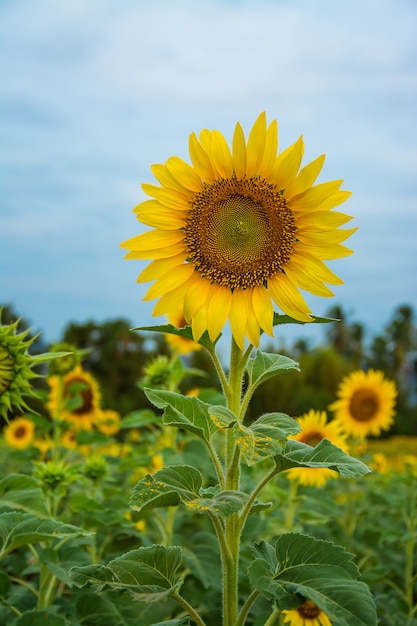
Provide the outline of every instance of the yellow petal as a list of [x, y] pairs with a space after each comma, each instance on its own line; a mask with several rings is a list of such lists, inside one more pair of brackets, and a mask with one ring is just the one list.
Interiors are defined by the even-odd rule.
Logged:
[[184, 252], [184, 245], [182, 241], [177, 244], [156, 249], [144, 250], [134, 250], [126, 254], [124, 258], [128, 260], [145, 260], [162, 259], [175, 256], [179, 254]]
[[216, 285], [211, 285], [209, 300], [207, 307], [207, 318], [208, 330], [210, 338], [213, 342], [219, 336], [227, 321], [230, 311], [233, 297], [230, 288]]
[[192, 197], [193, 193], [187, 188], [180, 184], [178, 180], [174, 177], [167, 167], [166, 165], [158, 164], [154, 164], [151, 166], [151, 170], [155, 177], [162, 186], [169, 189], [174, 189], [182, 195], [183, 195], [187, 198]]
[[291, 263], [294, 262], [302, 266], [306, 267], [309, 271], [313, 273], [316, 278], [322, 282], [334, 285], [339, 285], [343, 284], [343, 280], [341, 279], [333, 272], [320, 260], [314, 257], [307, 251], [299, 250], [299, 246], [297, 245], [296, 249], [292, 254], [291, 259]]
[[202, 190], [202, 182], [200, 177], [195, 170], [187, 163], [178, 157], [173, 156], [167, 160], [166, 165], [169, 171], [176, 180], [184, 187], [194, 192], [198, 192]]
[[220, 176], [227, 179], [233, 175], [233, 162], [229, 147], [223, 135], [218, 131], [214, 130], [211, 135], [211, 160]]
[[165, 315], [182, 310], [185, 295], [189, 287], [191, 280], [190, 278], [189, 280], [181, 285], [177, 288], [161, 296], [161, 297], [156, 304], [153, 310], [153, 316]]
[[272, 173], [277, 156], [278, 144], [278, 125], [276, 119], [272, 122], [266, 131], [265, 145], [263, 158], [259, 170], [260, 178], [269, 179]]
[[300, 194], [313, 185], [323, 166], [325, 159], [325, 154], [323, 154], [302, 168], [297, 176], [285, 189], [285, 197], [290, 200], [293, 197]]
[[249, 299], [250, 297], [245, 290], [236, 289], [233, 293], [232, 303], [230, 313], [230, 325], [233, 337], [240, 349], [244, 350], [244, 338], [247, 325], [249, 310]]
[[184, 239], [184, 232], [180, 231], [164, 230], [155, 229], [136, 236], [120, 244], [121, 247], [127, 249], [140, 252], [148, 250], [158, 250], [178, 243]]
[[183, 308], [184, 312], [184, 317], [191, 322], [196, 314], [207, 301], [210, 290], [210, 283], [208, 280], [201, 278], [199, 274], [196, 272], [191, 278], [190, 285], [184, 300], [184, 304]]
[[260, 327], [258, 322], [254, 314], [253, 310], [249, 310], [247, 323], [246, 328], [246, 336], [248, 337], [249, 341], [253, 346], [258, 347], [260, 339]]
[[301, 136], [294, 144], [282, 152], [276, 159], [272, 174], [275, 183], [279, 189], [284, 189], [295, 179], [300, 167], [304, 150], [304, 146], [303, 137]]
[[170, 271], [159, 277], [156, 281], [148, 290], [144, 300], [151, 300], [159, 297], [164, 294], [176, 289], [186, 282], [194, 272], [194, 265], [190, 263], [176, 266], [175, 271]]
[[260, 285], [253, 288], [252, 299], [252, 307], [258, 323], [261, 328], [270, 336], [274, 336], [273, 331], [273, 308], [270, 295], [265, 287]]
[[296, 235], [298, 240], [304, 244], [321, 245], [325, 245], [333, 243], [340, 243], [344, 241], [357, 231], [357, 228], [336, 230], [336, 229], [329, 230], [328, 231], [313, 227], [307, 228], [303, 228], [297, 229]]
[[195, 170], [202, 181], [210, 183], [214, 181], [215, 177], [213, 168], [208, 154], [203, 148], [198, 140], [196, 134], [192, 133], [189, 138], [189, 152], [192, 163]]
[[310, 309], [301, 294], [292, 282], [282, 273], [268, 280], [268, 289], [277, 305], [283, 312], [299, 321], [308, 322], [312, 321]]
[[253, 126], [248, 137], [247, 148], [247, 160], [246, 173], [248, 178], [259, 173], [259, 168], [263, 160], [266, 135], [266, 115], [263, 111], [258, 117]]
[[156, 200], [150, 200], [140, 204], [134, 209], [137, 219], [146, 225], [164, 230], [178, 230], [185, 227], [186, 223], [187, 211], [177, 211], [164, 206]]
[[187, 253], [183, 253], [167, 258], [158, 259], [152, 262], [148, 265], [145, 268], [137, 278], [137, 282], [145, 282], [155, 280], [169, 271], [175, 271], [176, 266], [182, 265], [187, 257]]
[[305, 268], [294, 263], [292, 258], [290, 265], [289, 263], [285, 270], [287, 276], [291, 281], [292, 283], [304, 290], [314, 295], [322, 297], [330, 297], [334, 296], [332, 291], [317, 279], [315, 278], [313, 274], [305, 270]]
[[343, 213], [330, 210], [324, 211], [321, 210], [317, 211], [310, 211], [297, 217], [297, 225], [299, 228], [312, 227], [325, 230], [339, 227], [345, 224], [351, 220], [353, 217]]
[[247, 154], [246, 147], [246, 143], [243, 131], [239, 123], [237, 123], [235, 128], [232, 145], [232, 149], [235, 175], [238, 179], [243, 178], [246, 172]]
[[148, 195], [157, 199], [165, 206], [175, 209], [188, 210], [190, 206], [191, 197], [181, 193], [173, 189], [169, 189], [145, 183], [142, 186], [143, 191]]
[[194, 341], [198, 341], [207, 329], [207, 308], [203, 306], [193, 318], [191, 324], [193, 337]]
[[348, 191], [340, 190], [333, 194], [325, 201], [320, 205], [320, 210], [329, 210], [341, 204], [347, 200], [353, 193]]
[[352, 250], [341, 244], [337, 243], [332, 243], [318, 244], [312, 245], [311, 243], [306, 245], [301, 242], [297, 242], [297, 247], [300, 251], [304, 248], [312, 254], [317, 258], [321, 260], [332, 260], [345, 257], [345, 256], [349, 256], [354, 253]]
[[292, 199], [290, 205], [292, 210], [302, 210], [321, 209], [321, 204], [325, 202], [330, 196], [339, 190], [339, 188], [343, 181], [341, 179], [324, 183], [311, 187], [301, 194], [300, 194]]

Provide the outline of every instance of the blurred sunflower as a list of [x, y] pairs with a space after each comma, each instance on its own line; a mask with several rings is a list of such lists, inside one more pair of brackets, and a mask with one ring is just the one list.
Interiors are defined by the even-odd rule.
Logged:
[[91, 430], [93, 426], [101, 416], [101, 411], [100, 406], [101, 396], [97, 382], [89, 372], [84, 371], [80, 365], [79, 365], [61, 378], [60, 376], [52, 376], [48, 378], [48, 383], [50, 387], [50, 393], [48, 403], [48, 409], [53, 417], [71, 423], [76, 430]]
[[20, 450], [24, 449], [30, 446], [34, 442], [35, 427], [33, 422], [29, 419], [22, 416], [15, 419], [8, 424], [4, 429], [4, 440], [9, 447]]
[[160, 185], [144, 184], [143, 191], [152, 198], [134, 208], [138, 220], [153, 228], [121, 244], [128, 252], [125, 259], [153, 260], [138, 277], [138, 282], [155, 281], [146, 294], [145, 300], [159, 299], [154, 309], [154, 315], [167, 315], [181, 310], [197, 342], [207, 329], [211, 340], [216, 339], [228, 320], [236, 343], [243, 349], [245, 336], [254, 345], [258, 345], [261, 329], [273, 337], [273, 305], [300, 322], [312, 321], [311, 312], [299, 289], [321, 297], [334, 296], [326, 284], [337, 285], [343, 282], [323, 262], [346, 256], [352, 252], [342, 244], [356, 229], [340, 229], [351, 217], [331, 210], [350, 197], [350, 192], [340, 190], [341, 179], [313, 186], [325, 160], [323, 154], [300, 170], [304, 147], [302, 137], [278, 155], [278, 129], [276, 119], [267, 127], [265, 112], [257, 118], [246, 142], [240, 123], [236, 123], [231, 150], [220, 131], [203, 130], [198, 138], [194, 133], [190, 135], [189, 148], [192, 165], [177, 157], [172, 157], [164, 164], [153, 165], [151, 169]]
[[283, 623], [292, 626], [332, 626], [332, 623], [328, 617], [316, 604], [309, 600], [306, 600], [306, 602], [296, 609], [288, 610], [283, 610], [282, 614], [284, 617]]
[[370, 435], [379, 436], [382, 430], [388, 430], [393, 422], [395, 413], [395, 401], [397, 394], [395, 383], [385, 378], [383, 372], [371, 369], [367, 372], [360, 370], [353, 372], [342, 379], [337, 391], [337, 400], [330, 405], [330, 410], [334, 411], [334, 420], [346, 434], [358, 439], [364, 439]]
[[[173, 351], [174, 352], [185, 355], [201, 349], [201, 345], [189, 339], [176, 335], [170, 333], [166, 333], [165, 338], [167, 342]], [[188, 325], [182, 312], [175, 312], [177, 313], [172, 313], [167, 316], [169, 322], [178, 328], [182, 328]]]
[[[297, 434], [289, 436], [289, 439], [300, 441], [314, 447], [324, 438], [328, 440], [343, 451], [347, 452], [346, 436], [343, 434], [339, 425], [333, 421], [328, 423], [326, 413], [322, 411], [311, 410], [297, 419], [301, 429]], [[299, 485], [322, 487], [329, 479], [338, 477], [338, 473], [328, 468], [291, 468], [286, 474], [288, 479], [298, 481]]]
[[116, 410], [107, 409], [102, 411], [96, 422], [97, 429], [102, 433], [108, 435], [113, 435], [120, 431], [120, 426], [121, 416]]

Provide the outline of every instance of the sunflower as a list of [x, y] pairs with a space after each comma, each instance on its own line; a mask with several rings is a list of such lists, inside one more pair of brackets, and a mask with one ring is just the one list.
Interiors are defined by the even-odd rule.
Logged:
[[[289, 438], [302, 442], [314, 447], [324, 438], [346, 452], [347, 450], [346, 438], [338, 424], [333, 421], [327, 423], [327, 416], [324, 411], [320, 411], [310, 410], [311, 411], [296, 419], [301, 428], [297, 435], [288, 436]], [[287, 471], [287, 478], [298, 481], [300, 485], [321, 487], [324, 486], [328, 479], [338, 477], [338, 473], [328, 468], [303, 468], [293, 468]]]
[[97, 422], [101, 415], [100, 403], [101, 399], [99, 388], [97, 383], [91, 374], [85, 371], [79, 365], [63, 377], [55, 376], [48, 378], [48, 382], [50, 386], [50, 395], [48, 403], [49, 410], [53, 417], [70, 423], [78, 430], [91, 430], [93, 425]]
[[389, 430], [395, 416], [395, 401], [397, 394], [395, 383], [385, 378], [383, 372], [370, 369], [367, 373], [360, 369], [344, 377], [337, 390], [337, 400], [328, 407], [335, 413], [335, 420], [345, 433], [357, 439], [364, 439], [370, 435], [379, 436], [382, 430]]
[[102, 411], [96, 423], [97, 429], [102, 433], [108, 435], [113, 435], [119, 432], [120, 428], [121, 415], [115, 410], [108, 409]]
[[8, 421], [8, 414], [14, 407], [18, 409], [30, 409], [22, 397], [27, 396], [38, 397], [29, 380], [40, 376], [31, 369], [43, 360], [45, 355], [31, 356], [28, 350], [37, 337], [27, 338], [30, 331], [26, 330], [19, 333], [17, 330], [20, 320], [7, 325], [1, 323], [2, 310], [0, 307], [0, 415]]
[[278, 154], [278, 129], [276, 119], [267, 127], [265, 113], [260, 113], [246, 141], [240, 124], [236, 123], [231, 150], [220, 131], [203, 130], [198, 138], [193, 132], [188, 140], [192, 166], [178, 157], [170, 157], [166, 163], [153, 165], [151, 169], [159, 185], [143, 184], [143, 191], [151, 198], [134, 208], [138, 220], [153, 228], [124, 242], [121, 247], [128, 249], [127, 259], [153, 260], [138, 277], [138, 282], [155, 281], [146, 294], [145, 300], [159, 299], [152, 314], [165, 315], [182, 310], [197, 342], [206, 330], [211, 340], [215, 340], [228, 320], [236, 343], [243, 349], [245, 336], [254, 345], [258, 345], [261, 329], [273, 337], [273, 306], [277, 306], [281, 311], [300, 322], [314, 321], [300, 289], [318, 296], [334, 296], [326, 284], [338, 285], [343, 282], [323, 262], [349, 255], [351, 251], [342, 244], [356, 229], [338, 229], [352, 218], [333, 209], [350, 197], [350, 192], [341, 190], [341, 180], [313, 185], [324, 163], [325, 154], [300, 169], [304, 146], [302, 137]]
[[282, 614], [284, 617], [283, 623], [292, 626], [333, 626], [329, 618], [316, 604], [309, 600], [306, 600], [301, 606], [296, 609], [288, 610], [283, 610]]
[[4, 429], [4, 438], [7, 445], [12, 448], [22, 450], [28, 447], [33, 443], [35, 430], [34, 424], [30, 419], [23, 417], [18, 417], [9, 423]]

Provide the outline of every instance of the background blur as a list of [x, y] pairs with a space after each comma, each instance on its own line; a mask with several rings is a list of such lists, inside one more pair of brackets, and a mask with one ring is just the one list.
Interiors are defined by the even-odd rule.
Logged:
[[[118, 243], [142, 231], [131, 210], [145, 198], [140, 183], [154, 181], [148, 166], [176, 154], [188, 160], [188, 133], [216, 127], [230, 140], [238, 119], [247, 133], [260, 111], [266, 110], [269, 121], [278, 118], [282, 149], [304, 134], [306, 148], [304, 164], [325, 151], [327, 159], [320, 181], [344, 178], [344, 188], [354, 192], [342, 209], [356, 218], [351, 222], [360, 229], [347, 243], [356, 253], [330, 266], [345, 280], [332, 301], [308, 298], [314, 313], [320, 315], [337, 302], [373, 334], [385, 327], [395, 307], [404, 303], [417, 307], [416, 185], [417, 141], [416, 122], [416, 39], [417, 5], [413, 0], [285, 0], [155, 0], [148, 2], [137, 0], [36, 0], [0, 0], [1, 77], [1, 160], [0, 303], [10, 304], [50, 341], [56, 340], [69, 321], [103, 320], [123, 316], [138, 326], [160, 322], [151, 318], [153, 303], [140, 302], [147, 286], [134, 284], [143, 264], [125, 260]], [[311, 335], [305, 328], [296, 327], [291, 332]]]

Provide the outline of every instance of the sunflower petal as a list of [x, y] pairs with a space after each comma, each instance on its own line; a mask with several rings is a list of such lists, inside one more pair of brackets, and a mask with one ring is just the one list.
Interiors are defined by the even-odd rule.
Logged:
[[168, 159], [166, 163], [167, 168], [174, 178], [183, 187], [194, 192], [199, 192], [202, 188], [201, 178], [191, 166], [180, 158], [173, 156]]
[[311, 322], [312, 320], [310, 309], [302, 296], [294, 284], [289, 280], [285, 274], [282, 273], [268, 280], [268, 289], [277, 305], [283, 312], [297, 320], [303, 322]]
[[261, 285], [253, 287], [252, 298], [252, 307], [259, 326], [269, 335], [273, 337], [273, 308], [270, 296], [266, 288]]
[[244, 134], [242, 129], [239, 123], [237, 123], [235, 128], [232, 145], [232, 150], [234, 166], [235, 176], [239, 179], [243, 178], [246, 172], [247, 155], [246, 144]]
[[272, 175], [276, 184], [279, 189], [286, 189], [287, 185], [293, 181], [299, 171], [304, 151], [304, 146], [303, 137], [301, 136], [295, 143], [280, 154], [277, 158], [274, 166]]
[[325, 154], [323, 154], [301, 169], [299, 173], [293, 181], [289, 183], [285, 190], [285, 195], [288, 200], [295, 196], [300, 194], [313, 185], [323, 166], [325, 159]]
[[176, 289], [186, 282], [194, 272], [194, 268], [192, 264], [184, 264], [176, 267], [174, 272], [170, 271], [159, 277], [153, 285], [148, 290], [145, 297], [142, 299], [147, 300], [151, 300], [159, 297], [165, 293]]
[[249, 177], [259, 174], [259, 168], [263, 159], [266, 135], [266, 115], [263, 111], [258, 117], [251, 130], [248, 138], [247, 147], [247, 156], [246, 175]]
[[142, 186], [143, 191], [148, 195], [155, 198], [160, 201], [163, 205], [174, 209], [187, 210], [189, 209], [190, 196], [179, 192], [176, 190], [169, 188], [160, 187], [146, 183], [145, 182]]
[[134, 209], [137, 219], [146, 225], [164, 230], [178, 230], [186, 225], [186, 212], [174, 211], [169, 208], [164, 206], [156, 200], [150, 200], [140, 204]]
[[139, 275], [136, 282], [146, 282], [154, 280], [169, 271], [175, 271], [175, 268], [183, 264], [187, 255], [184, 253], [169, 257], [155, 260], [145, 267], [143, 271]]
[[120, 244], [120, 247], [139, 252], [149, 250], [155, 250], [176, 244], [184, 239], [184, 233], [181, 231], [163, 230], [155, 229], [136, 236]]
[[244, 350], [244, 340], [249, 311], [249, 297], [245, 290], [236, 289], [233, 293], [232, 303], [230, 313], [230, 323], [232, 334], [236, 343], [240, 349]]
[[208, 154], [201, 145], [195, 133], [192, 133], [189, 138], [189, 151], [191, 160], [194, 168], [201, 180], [205, 182], [210, 183], [214, 181], [215, 177], [214, 171]]
[[233, 162], [229, 147], [223, 135], [218, 131], [213, 131], [211, 135], [211, 160], [220, 176], [227, 179], [233, 175]]
[[233, 296], [231, 291], [228, 287], [224, 287], [216, 285], [212, 285], [210, 290], [211, 294], [208, 301], [207, 310], [207, 318], [208, 330], [210, 338], [213, 342], [218, 337], [228, 318], [230, 312]]

